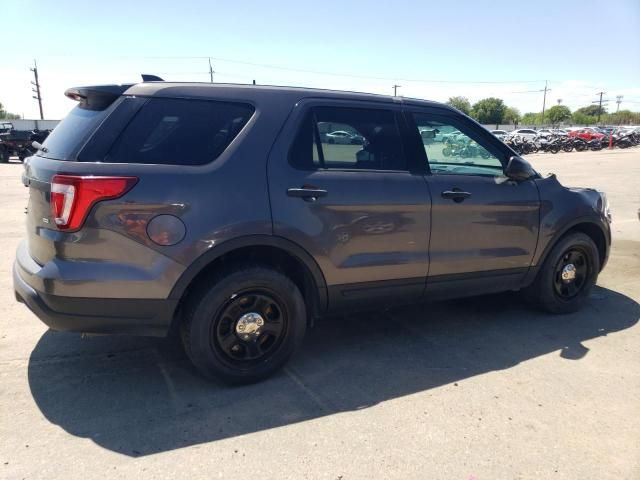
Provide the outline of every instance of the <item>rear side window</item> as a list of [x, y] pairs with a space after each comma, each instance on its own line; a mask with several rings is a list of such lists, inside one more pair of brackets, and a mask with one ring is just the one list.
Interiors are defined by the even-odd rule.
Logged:
[[249, 105], [215, 101], [157, 98], [151, 98], [140, 110], [115, 142], [105, 160], [111, 163], [167, 164], [188, 165], [201, 165], [215, 160], [228, 146], [246, 124], [254, 112], [254, 108]]
[[323, 107], [315, 107], [307, 115], [303, 121], [290, 153], [290, 164], [301, 169], [355, 169], [378, 170], [407, 170], [407, 164], [402, 148], [402, 144], [394, 111], [363, 108]]

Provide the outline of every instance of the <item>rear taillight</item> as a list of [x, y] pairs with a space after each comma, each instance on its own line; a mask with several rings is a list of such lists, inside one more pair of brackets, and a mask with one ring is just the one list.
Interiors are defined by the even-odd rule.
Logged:
[[92, 206], [99, 201], [118, 198], [123, 195], [133, 187], [138, 180], [136, 177], [79, 176], [64, 175], [56, 175], [52, 178], [51, 187], [51, 197], [50, 202], [52, 215], [57, 228], [64, 230], [75, 230], [81, 227]]

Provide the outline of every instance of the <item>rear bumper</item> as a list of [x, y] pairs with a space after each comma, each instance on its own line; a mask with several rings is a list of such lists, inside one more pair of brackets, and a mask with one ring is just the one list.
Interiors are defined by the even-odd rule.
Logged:
[[102, 298], [79, 298], [47, 294], [32, 287], [22, 278], [17, 260], [13, 268], [13, 280], [16, 299], [26, 305], [42, 321], [53, 330], [89, 333], [164, 336], [168, 333], [177, 304], [177, 300], [161, 299], [124, 299]]

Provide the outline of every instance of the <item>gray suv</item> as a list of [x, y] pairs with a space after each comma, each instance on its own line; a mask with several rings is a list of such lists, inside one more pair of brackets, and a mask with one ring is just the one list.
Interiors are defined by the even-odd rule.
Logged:
[[[542, 178], [526, 162], [475, 121], [447, 106], [427, 101], [354, 93], [279, 87], [153, 82], [132, 85], [73, 88], [65, 94], [79, 103], [27, 161], [22, 181], [29, 187], [27, 237], [18, 248], [13, 274], [16, 297], [55, 330], [163, 336], [178, 331], [188, 355], [200, 372], [235, 384], [262, 379], [283, 365], [301, 343], [307, 328], [328, 312], [518, 290], [536, 304], [553, 313], [573, 312], [583, 305], [608, 257], [610, 236], [608, 204], [604, 195], [592, 189], [563, 188], [554, 176]], [[419, 132], [427, 130], [441, 136], [458, 131], [451, 142], [424, 140]], [[355, 142], [330, 142], [330, 133], [340, 130], [362, 140]]]

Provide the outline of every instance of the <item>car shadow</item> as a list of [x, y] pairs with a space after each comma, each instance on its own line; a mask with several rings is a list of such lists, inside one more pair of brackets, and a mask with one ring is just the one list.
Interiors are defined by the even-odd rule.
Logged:
[[582, 312], [564, 316], [546, 315], [523, 306], [517, 295], [504, 294], [436, 304], [424, 304], [376, 312], [338, 316], [321, 320], [310, 332], [300, 353], [277, 376], [258, 384], [241, 387], [228, 387], [206, 381], [196, 374], [179, 348], [167, 340], [129, 337], [91, 337], [83, 340], [76, 334], [48, 332], [41, 337], [29, 360], [28, 379], [35, 402], [48, 420], [75, 436], [89, 438], [102, 447], [128, 456], [137, 457], [283, 426], [345, 411], [366, 408], [381, 402], [463, 380], [470, 377], [508, 368], [538, 356], [555, 352], [568, 361], [577, 361], [589, 353], [583, 342], [632, 327], [640, 318], [640, 304], [621, 294], [598, 286], [594, 291], [589, 304]]

